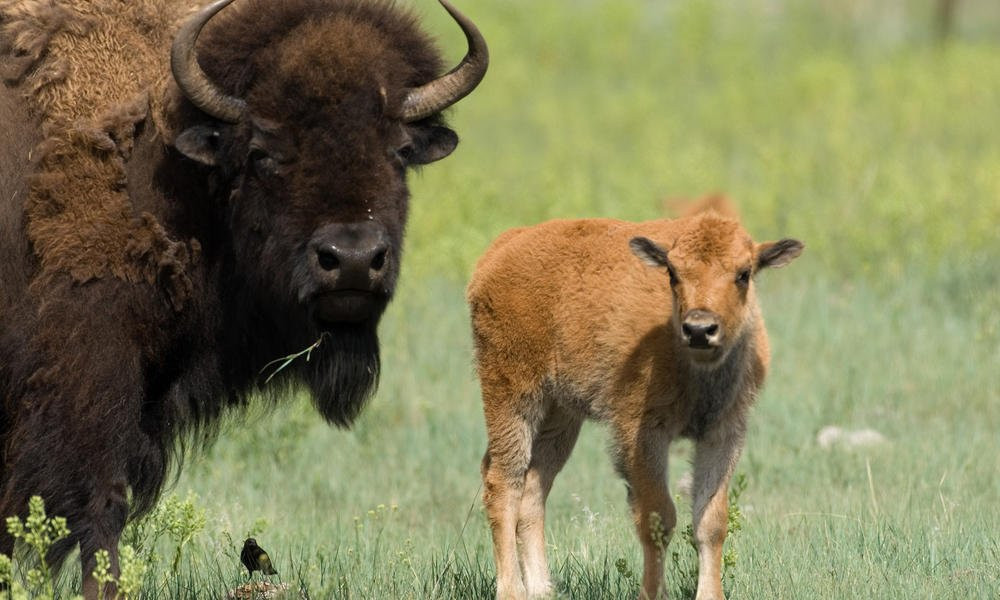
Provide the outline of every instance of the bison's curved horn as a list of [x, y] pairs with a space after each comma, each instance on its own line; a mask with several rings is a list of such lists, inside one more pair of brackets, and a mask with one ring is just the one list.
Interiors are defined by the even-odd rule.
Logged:
[[485, 40], [473, 22], [455, 8], [446, 0], [438, 0], [465, 32], [468, 43], [468, 51], [462, 62], [448, 73], [422, 86], [408, 89], [399, 116], [405, 123], [422, 119], [438, 112], [450, 106], [467, 95], [480, 83], [486, 72], [489, 60], [488, 49]]
[[173, 76], [183, 93], [197, 108], [214, 117], [230, 123], [238, 121], [244, 111], [246, 104], [244, 100], [226, 94], [208, 78], [198, 63], [195, 49], [198, 36], [210, 19], [235, 0], [217, 0], [194, 15], [182, 25], [173, 42], [171, 53], [171, 65]]

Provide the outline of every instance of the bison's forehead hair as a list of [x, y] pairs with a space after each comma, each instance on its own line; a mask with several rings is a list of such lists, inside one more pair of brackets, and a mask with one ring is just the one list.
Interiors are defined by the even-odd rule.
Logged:
[[[359, 110], [368, 112], [370, 105], [383, 106], [389, 92], [406, 88], [405, 81], [413, 77], [412, 68], [389, 45], [382, 32], [372, 24], [362, 24], [338, 18], [325, 23], [308, 22], [299, 27], [288, 37], [262, 54], [257, 61], [261, 72], [248, 97], [257, 112], [269, 113], [276, 119], [286, 115], [299, 118], [315, 113], [315, 106], [329, 103], [338, 105], [335, 113], [355, 122], [366, 115], [351, 114]], [[336, 32], [338, 52], [330, 52], [330, 32]]]
[[245, 97], [258, 82], [267, 81], [270, 86], [267, 94], [273, 98], [286, 97], [290, 91], [297, 97], [336, 97], [340, 93], [360, 87], [381, 86], [390, 94], [401, 88], [423, 84], [439, 75], [443, 68], [440, 55], [429, 37], [421, 31], [414, 16], [387, 1], [333, 0], [243, 0], [222, 11], [209, 25], [199, 41], [199, 59], [209, 76], [228, 92]]
[[683, 263], [715, 263], [730, 269], [740, 268], [750, 261], [754, 247], [752, 240], [749, 235], [737, 221], [709, 212], [694, 217], [686, 231], [679, 236], [674, 247], [670, 250], [669, 255], [672, 262]]

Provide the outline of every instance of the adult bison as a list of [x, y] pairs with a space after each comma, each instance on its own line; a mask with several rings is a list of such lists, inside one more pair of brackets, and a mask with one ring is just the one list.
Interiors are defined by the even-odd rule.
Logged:
[[[397, 282], [408, 203], [406, 168], [442, 159], [454, 150], [458, 138], [442, 121], [441, 111], [471, 92], [487, 71], [487, 46], [473, 23], [442, 0], [467, 37], [469, 49], [461, 64], [444, 75], [440, 55], [412, 16], [384, 0], [220, 0], [202, 8], [197, 0], [0, 0], [0, 71], [8, 83], [0, 95], [0, 337], [0, 516], [24, 512], [29, 495], [40, 494], [50, 513], [66, 516], [73, 535], [52, 552], [57, 564], [79, 543], [87, 598], [98, 594], [90, 574], [98, 548], [114, 552], [126, 519], [149, 510], [160, 492], [179, 440], [204, 437], [225, 410], [244, 405], [255, 391], [275, 397], [300, 384], [309, 390], [319, 411], [332, 425], [349, 426], [378, 382], [379, 360], [376, 326]], [[261, 390], [262, 370], [270, 361], [318, 343], [309, 361], [296, 361]], [[3, 534], [0, 551], [10, 553], [13, 541]]]
[[676, 511], [667, 486], [667, 450], [673, 439], [688, 438], [694, 440], [693, 532], [698, 554], [697, 600], [721, 600], [721, 551], [727, 528], [727, 484], [743, 445], [748, 412], [765, 377], [769, 361], [768, 341], [752, 277], [765, 268], [782, 267], [801, 254], [804, 244], [794, 239], [755, 244], [737, 221], [710, 211], [680, 219], [632, 223], [607, 219], [559, 220], [509, 231], [496, 240], [480, 260], [468, 291], [489, 444], [482, 464], [484, 502], [492, 531], [499, 600], [545, 596], [551, 591], [544, 539], [545, 502], [554, 480], [571, 453], [583, 421], [589, 417], [610, 425], [613, 459], [628, 488], [628, 497], [645, 559], [640, 599], [663, 598], [663, 556], [676, 522]]

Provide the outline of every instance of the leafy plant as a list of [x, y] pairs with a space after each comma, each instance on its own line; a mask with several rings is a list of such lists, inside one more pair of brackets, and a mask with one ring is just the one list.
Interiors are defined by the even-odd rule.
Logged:
[[[149, 515], [128, 525], [123, 535], [122, 562], [122, 578], [126, 577], [126, 568], [124, 562], [125, 549], [128, 548], [137, 562], [142, 564], [144, 569], [155, 567], [159, 560], [157, 548], [161, 540], [166, 536], [172, 547], [170, 569], [162, 574], [164, 578], [178, 576], [185, 548], [205, 527], [207, 519], [205, 510], [197, 504], [197, 495], [190, 491], [182, 501], [175, 493], [162, 500]], [[138, 567], [134, 567], [131, 575], [138, 571]]]
[[8, 598], [16, 599], [29, 597], [41, 600], [50, 600], [56, 597], [52, 571], [46, 560], [47, 553], [55, 543], [67, 537], [70, 532], [64, 517], [50, 517], [46, 515], [43, 499], [39, 496], [33, 496], [29, 499], [27, 519], [23, 520], [17, 515], [6, 518], [6, 527], [9, 534], [18, 542], [24, 545], [28, 552], [26, 560], [36, 563], [26, 572], [24, 585], [14, 576], [15, 568], [10, 557], [0, 554], [0, 588], [6, 585]]
[[[54, 544], [68, 536], [70, 532], [65, 518], [60, 516], [49, 517], [46, 513], [43, 499], [39, 496], [32, 496], [29, 501], [27, 518], [23, 520], [18, 516], [7, 517], [6, 522], [7, 532], [27, 550], [22, 561], [35, 564], [25, 574], [23, 583], [17, 576], [14, 561], [8, 556], [0, 554], [0, 590], [6, 591], [6, 600], [53, 600], [57, 597], [54, 573], [46, 559], [48, 553]], [[131, 545], [125, 544], [119, 551], [120, 576], [115, 577], [111, 569], [110, 553], [106, 550], [99, 550], [95, 555], [97, 566], [92, 574], [98, 583], [100, 594], [111, 584], [116, 585], [115, 600], [127, 600], [138, 597], [148, 565], [137, 554]]]
[[113, 576], [110, 566], [110, 556], [107, 550], [99, 550], [95, 556], [97, 564], [93, 574], [99, 585], [99, 596], [103, 595], [105, 590], [109, 584], [116, 584], [115, 600], [128, 600], [139, 596], [147, 569], [147, 565], [130, 545], [123, 545], [119, 551], [119, 559], [120, 573], [118, 577]]

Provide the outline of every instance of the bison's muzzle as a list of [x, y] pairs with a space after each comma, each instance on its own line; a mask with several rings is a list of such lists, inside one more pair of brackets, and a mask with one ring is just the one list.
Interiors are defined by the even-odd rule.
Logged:
[[391, 294], [395, 268], [390, 238], [384, 226], [374, 221], [356, 223], [334, 223], [323, 226], [315, 232], [307, 247], [312, 292], [309, 302], [313, 317], [323, 329], [335, 323], [365, 321], [380, 314]]

